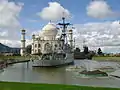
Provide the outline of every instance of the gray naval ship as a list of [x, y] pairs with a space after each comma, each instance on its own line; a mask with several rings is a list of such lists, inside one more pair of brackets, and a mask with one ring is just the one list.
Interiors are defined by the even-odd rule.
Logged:
[[[73, 31], [72, 29], [68, 30], [68, 26], [72, 24], [68, 23], [66, 23], [65, 20], [64, 16], [62, 19], [62, 22], [57, 24], [51, 23], [51, 22], [47, 24], [47, 25], [43, 27], [42, 31], [39, 36], [33, 35], [32, 38], [32, 55], [33, 55], [31, 59], [32, 63], [32, 66], [35, 67], [41, 67], [46, 66], [44, 67], [51, 66], [58, 66], [63, 65], [74, 64], [73, 47], [74, 47], [73, 44]], [[56, 27], [59, 26], [60, 28]], [[36, 48], [37, 46], [37, 50]]]

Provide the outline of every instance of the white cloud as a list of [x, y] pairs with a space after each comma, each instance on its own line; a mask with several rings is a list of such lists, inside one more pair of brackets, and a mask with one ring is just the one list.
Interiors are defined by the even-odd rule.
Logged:
[[90, 3], [87, 7], [86, 10], [87, 8], [87, 14], [92, 17], [97, 18], [102, 18], [115, 16], [119, 16], [120, 15], [116, 12], [114, 12], [105, 0], [95, 0], [91, 2]]
[[8, 0], [0, 0], [0, 27], [4, 27], [4, 28], [8, 27], [13, 28], [21, 26], [20, 25], [20, 24], [17, 19], [18, 19], [19, 14], [22, 8], [22, 4], [20, 3], [16, 4], [13, 2], [8, 2]]
[[6, 31], [0, 31], [0, 37], [4, 37], [8, 36], [8, 32]]
[[55, 20], [55, 21], [60, 19], [64, 16], [63, 15], [67, 18], [70, 18], [70, 12], [58, 3], [56, 2], [49, 2], [49, 6], [44, 8], [43, 8], [41, 12], [37, 13], [42, 19], [47, 20]]
[[[19, 47], [20, 49], [21, 45], [21, 41], [19, 40], [1, 40], [0, 38], [0, 42], [4, 44], [5, 45], [9, 46], [10, 47]], [[32, 42], [32, 40], [26, 39], [26, 46], [31, 44]]]
[[113, 48], [120, 46], [120, 28], [119, 21], [114, 21], [112, 22], [95, 23], [91, 23], [81, 24], [77, 24], [75, 25], [76, 29], [74, 31], [74, 36], [76, 36], [76, 46], [80, 46], [78, 47], [82, 48], [84, 39], [86, 42], [84, 43], [90, 47], [90, 48], [95, 49], [93, 48], [103, 47], [105, 51], [107, 49], [105, 48], [112, 47], [110, 48], [109, 48], [110, 50], [113, 46]]
[[29, 33], [31, 34], [28, 35], [32, 36], [33, 34], [36, 35], [41, 35], [39, 34], [43, 31], [41, 30], [35, 30]]
[[116, 53], [120, 53], [120, 46], [115, 46], [117, 47], [108, 46], [110, 47], [106, 46], [108, 47], [103, 47], [102, 49], [103, 51], [109, 53], [107, 52]]
[[[21, 26], [18, 20], [19, 16], [20, 13], [22, 9], [23, 3], [19, 3], [11, 2], [7, 0], [0, 0], [0, 34], [1, 32], [0, 37], [0, 42], [4, 44], [8, 44], [9, 46], [13, 46], [18, 45], [15, 43], [17, 42], [15, 41], [20, 39], [19, 35]], [[14, 41], [16, 42], [13, 42]]]
[[26, 46], [32, 44], [32, 40], [27, 39], [26, 42]]
[[20, 47], [20, 44], [21, 42], [17, 40], [5, 40], [1, 39], [3, 40], [0, 39], [0, 42], [4, 44], [5, 45], [9, 46], [10, 47]]

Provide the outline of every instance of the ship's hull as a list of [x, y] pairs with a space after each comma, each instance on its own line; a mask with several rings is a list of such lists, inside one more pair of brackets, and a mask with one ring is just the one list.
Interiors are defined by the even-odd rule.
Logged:
[[58, 66], [67, 65], [74, 64], [74, 61], [72, 53], [71, 55], [70, 53], [66, 59], [62, 59], [50, 60], [32, 60], [32, 66], [35, 67], [51, 67]]

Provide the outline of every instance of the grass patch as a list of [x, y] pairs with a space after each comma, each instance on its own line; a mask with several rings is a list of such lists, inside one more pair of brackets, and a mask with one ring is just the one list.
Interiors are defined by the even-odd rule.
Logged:
[[102, 56], [97, 56], [92, 58], [94, 59], [92, 60], [103, 61], [120, 61], [120, 57], [113, 57], [107, 56], [109, 57], [105, 56], [106, 57]]
[[120, 90], [120, 88], [108, 88], [98, 87], [94, 87], [80, 86], [70, 85], [66, 85], [52, 84], [39, 84], [25, 83], [11, 82], [0, 82], [0, 90]]

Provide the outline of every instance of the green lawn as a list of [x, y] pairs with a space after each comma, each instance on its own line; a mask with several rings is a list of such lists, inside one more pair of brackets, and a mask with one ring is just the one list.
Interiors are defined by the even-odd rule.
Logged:
[[65, 85], [51, 84], [36, 84], [26, 83], [22, 83], [8, 82], [0, 82], [0, 90], [120, 90], [120, 88], [109, 88], [95, 87], [80, 86], [70, 85]]
[[95, 56], [97, 57], [93, 57], [93, 60], [106, 61], [120, 61], [120, 57], [114, 57], [106, 56], [108, 57], [100, 56]]

